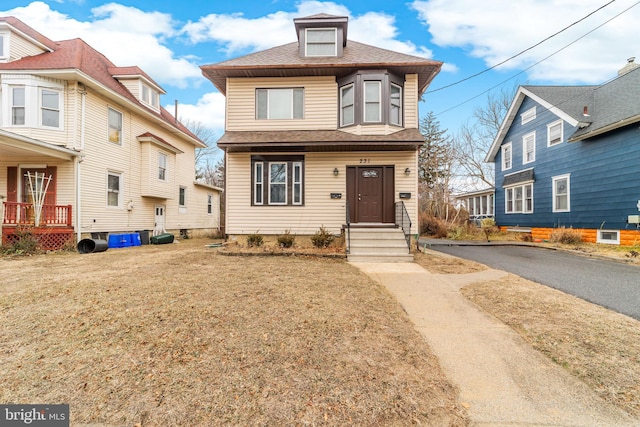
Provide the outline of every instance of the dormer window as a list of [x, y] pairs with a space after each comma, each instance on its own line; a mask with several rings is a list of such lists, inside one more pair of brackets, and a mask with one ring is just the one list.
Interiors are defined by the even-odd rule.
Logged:
[[153, 89], [149, 86], [143, 83], [141, 85], [141, 101], [151, 107], [155, 109], [159, 109], [159, 95], [157, 91]]
[[0, 33], [0, 60], [7, 60], [9, 56], [8, 41], [8, 35], [3, 33]]
[[337, 56], [337, 28], [330, 28], [314, 29], [308, 28], [306, 31], [306, 56]]

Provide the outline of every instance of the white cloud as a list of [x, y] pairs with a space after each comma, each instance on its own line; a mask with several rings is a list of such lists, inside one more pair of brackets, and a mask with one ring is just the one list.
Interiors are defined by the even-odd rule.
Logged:
[[[487, 66], [492, 66], [529, 47], [582, 18], [602, 5], [602, 0], [523, 0], [516, 2], [478, 2], [474, 0], [430, 0], [426, 1], [414, 1], [412, 5], [432, 35], [434, 43], [442, 47], [456, 47], [468, 52], [472, 56], [482, 59]], [[530, 79], [560, 83], [594, 83], [601, 82], [615, 75], [616, 70], [622, 67], [628, 57], [635, 56], [636, 45], [634, 41], [640, 39], [640, 27], [636, 25], [640, 17], [640, 7], [633, 8], [591, 34], [549, 58], [545, 58], [587, 33], [633, 4], [633, 0], [624, 0], [610, 5], [568, 30], [502, 66], [502, 70], [522, 69], [544, 60], [527, 72]]]
[[138, 65], [160, 84], [170, 84], [183, 88], [190, 84], [198, 84], [203, 80], [199, 67], [187, 58], [177, 57], [162, 41], [167, 38], [175, 37], [179, 32], [175, 27], [170, 15], [157, 12], [145, 12], [133, 7], [111, 3], [92, 9], [95, 20], [82, 22], [53, 10], [46, 3], [35, 1], [26, 6], [0, 12], [3, 15], [14, 15], [52, 40], [63, 40], [75, 38], [81, 38], [112, 61], [119, 66]]
[[423, 46], [417, 46], [409, 41], [397, 40], [398, 34], [395, 17], [379, 12], [368, 12], [360, 16], [352, 16], [347, 7], [333, 2], [304, 1], [298, 4], [295, 12], [278, 12], [254, 19], [245, 18], [241, 13], [229, 15], [210, 14], [195, 22], [191, 22], [184, 26], [184, 31], [193, 43], [212, 41], [222, 46], [222, 50], [231, 56], [246, 51], [257, 51], [296, 41], [297, 39], [292, 23], [294, 18], [323, 13], [340, 16], [349, 16], [349, 39], [409, 54], [425, 57], [432, 57], [431, 51]]
[[[211, 92], [205, 94], [199, 98], [195, 105], [189, 104], [180, 104], [178, 107], [178, 117], [183, 122], [187, 119], [194, 122], [199, 122], [211, 129], [219, 136], [223, 135], [225, 123], [225, 99], [223, 95], [218, 92]], [[173, 114], [175, 109], [173, 104], [164, 107]]]

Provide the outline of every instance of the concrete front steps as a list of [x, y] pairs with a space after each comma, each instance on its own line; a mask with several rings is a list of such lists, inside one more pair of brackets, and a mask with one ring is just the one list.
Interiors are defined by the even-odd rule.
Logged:
[[350, 230], [350, 252], [347, 257], [348, 261], [353, 262], [411, 262], [414, 260], [413, 255], [409, 253], [409, 249], [406, 242], [405, 237], [401, 229], [397, 228], [368, 228], [352, 227]]

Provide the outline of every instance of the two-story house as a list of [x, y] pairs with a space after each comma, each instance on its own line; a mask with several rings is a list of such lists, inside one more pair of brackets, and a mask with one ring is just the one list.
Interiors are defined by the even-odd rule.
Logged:
[[[137, 67], [118, 67], [81, 39], [54, 42], [14, 17], [0, 17], [0, 197], [2, 201], [2, 228], [3, 244], [17, 239], [16, 229], [25, 226], [35, 227], [45, 248], [58, 248], [73, 238], [77, 240], [92, 233], [179, 230], [215, 229], [219, 228], [219, 188], [195, 183], [195, 150], [206, 145], [160, 106], [160, 98], [164, 91], [150, 76]], [[44, 205], [36, 223], [33, 200], [43, 196]]]
[[348, 222], [350, 228], [365, 225], [391, 229], [407, 218], [414, 225], [406, 233], [417, 233], [417, 150], [425, 141], [418, 128], [418, 104], [421, 96], [441, 67], [441, 62], [395, 52], [348, 40], [348, 17], [320, 14], [293, 20], [298, 41], [223, 62], [202, 66], [203, 73], [226, 98], [226, 131], [217, 144], [226, 152], [226, 232], [232, 237], [256, 232], [275, 235], [288, 231], [297, 235], [312, 235], [322, 226], [333, 233], [339, 234]]
[[531, 229], [534, 238], [547, 239], [554, 228], [564, 227], [582, 230], [583, 241], [629, 245], [640, 243], [640, 186], [636, 180], [640, 175], [640, 133], [637, 126], [640, 121], [640, 71], [632, 58], [615, 79], [598, 86], [523, 86], [519, 88], [496, 138], [485, 160], [495, 163], [496, 190], [495, 197], [495, 218], [498, 226]]

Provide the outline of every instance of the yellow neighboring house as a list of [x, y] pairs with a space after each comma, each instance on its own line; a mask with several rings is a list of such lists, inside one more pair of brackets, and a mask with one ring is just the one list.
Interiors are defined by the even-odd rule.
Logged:
[[0, 17], [0, 198], [2, 202], [2, 226], [3, 245], [16, 238], [16, 227], [34, 226], [33, 197], [29, 176], [50, 177], [36, 233], [40, 235], [42, 245], [47, 248], [58, 248], [70, 239], [78, 240], [93, 233], [115, 233], [145, 230], [157, 234], [164, 231], [209, 230], [219, 229], [220, 188], [195, 183], [195, 150], [206, 145], [161, 107], [160, 96], [166, 92], [138, 67], [118, 67], [79, 38], [54, 42], [14, 17]]
[[279, 234], [288, 230], [297, 235], [312, 235], [322, 226], [334, 234], [342, 233], [346, 225], [384, 228], [401, 227], [402, 216], [408, 216], [412, 224], [407, 233], [417, 233], [418, 199], [417, 151], [425, 141], [419, 130], [418, 104], [421, 96], [441, 68], [441, 62], [396, 52], [348, 40], [348, 17], [319, 14], [293, 20], [298, 41], [223, 62], [201, 66], [203, 73], [226, 98], [226, 130], [217, 145], [226, 152], [226, 233], [235, 236], [258, 232], [264, 234]]

